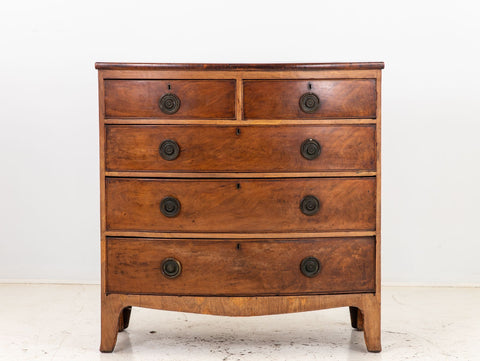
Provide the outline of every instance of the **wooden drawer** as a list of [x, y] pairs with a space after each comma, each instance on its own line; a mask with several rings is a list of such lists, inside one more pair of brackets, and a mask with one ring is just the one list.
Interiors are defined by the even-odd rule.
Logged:
[[[328, 80], [307, 79], [303, 80], [244, 80], [244, 119], [309, 119], [332, 118], [376, 118], [376, 79], [334, 79]], [[301, 110], [301, 96], [308, 93], [312, 93], [316, 95], [319, 101], [318, 108], [311, 113]], [[311, 112], [315, 107], [310, 97], [310, 103], [307, 96], [306, 100], [311, 107], [306, 110]]]
[[[111, 171], [154, 171], [177, 172], [299, 172], [365, 170], [374, 172], [376, 161], [375, 125], [354, 126], [224, 126], [180, 125], [176, 126], [122, 125], [108, 125], [106, 129], [106, 170]], [[161, 148], [173, 141], [178, 147], [173, 157], [166, 156]], [[308, 144], [312, 145], [320, 152], [308, 152]]]
[[[105, 116], [123, 118], [157, 118], [180, 119], [233, 119], [235, 115], [235, 80], [105, 80]], [[162, 111], [159, 104], [162, 97], [167, 94], [174, 94], [179, 100], [177, 111], [170, 115]], [[171, 106], [166, 107], [172, 111]]]
[[[356, 238], [305, 239], [299, 240], [225, 240], [217, 241], [203, 240], [137, 239], [107, 238], [107, 292], [119, 293], [190, 295], [258, 295], [344, 293], [373, 292], [375, 287], [375, 242], [373, 237]], [[317, 274], [307, 276], [302, 273], [301, 261], [312, 256], [319, 261], [319, 270]], [[163, 261], [169, 258], [180, 263], [180, 267], [169, 269], [174, 278], [166, 277], [163, 272]]]
[[[374, 177], [363, 178], [255, 179], [206, 179], [202, 180], [176, 179], [144, 179], [106, 178], [106, 230], [125, 231], [194, 232], [305, 232], [359, 230], [375, 230], [375, 196], [376, 182]], [[318, 201], [318, 211], [315, 213], [316, 207], [315, 200], [306, 196], [314, 196]], [[316, 214], [308, 215], [303, 212]]]

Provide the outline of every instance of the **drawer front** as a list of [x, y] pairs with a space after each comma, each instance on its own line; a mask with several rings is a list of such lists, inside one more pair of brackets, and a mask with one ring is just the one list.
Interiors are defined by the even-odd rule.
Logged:
[[[180, 125], [176, 126], [122, 125], [108, 125], [106, 129], [106, 169], [110, 171], [156, 171], [179, 172], [294, 172], [357, 170], [375, 170], [376, 159], [375, 138], [375, 125], [354, 126], [208, 126]], [[170, 145], [170, 154], [166, 154], [166, 149]]]
[[235, 80], [105, 80], [105, 117], [134, 118], [157, 118], [180, 119], [233, 119], [235, 115]]
[[373, 236], [362, 238], [345, 238], [289, 240], [244, 240], [240, 241], [226, 240], [215, 241], [205, 240], [124, 239], [116, 238], [107, 238], [107, 291], [117, 293], [191, 295], [257, 295], [373, 292], [375, 287], [375, 242]]
[[307, 80], [244, 80], [244, 119], [299, 119], [342, 118], [376, 118], [376, 79], [355, 79]]
[[199, 180], [177, 179], [144, 179], [106, 178], [106, 220], [107, 230], [118, 231], [198, 232], [306, 232], [346, 230], [375, 230], [375, 188], [376, 182], [374, 177], [359, 178], [259, 179], [204, 179]]

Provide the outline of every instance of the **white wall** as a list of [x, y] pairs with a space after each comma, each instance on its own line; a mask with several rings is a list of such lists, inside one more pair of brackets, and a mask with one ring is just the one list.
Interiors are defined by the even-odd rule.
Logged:
[[435, 284], [480, 284], [480, 238], [478, 230], [480, 211], [480, 91], [479, 40], [480, 28], [475, 1], [293, 1], [86, 1], [18, 1], [3, 2], [0, 13], [0, 279], [82, 281], [99, 281], [99, 204], [97, 84], [94, 61], [177, 62], [286, 62], [385, 61], [383, 92], [383, 277], [384, 282]]

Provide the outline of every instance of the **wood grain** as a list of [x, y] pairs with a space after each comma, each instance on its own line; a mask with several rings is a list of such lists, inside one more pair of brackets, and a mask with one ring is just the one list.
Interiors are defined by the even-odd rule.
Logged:
[[[314, 295], [270, 296], [236, 296], [211, 296], [207, 297], [191, 296], [136, 295], [128, 294], [109, 294], [105, 295], [106, 304], [102, 311], [102, 335], [101, 352], [112, 352], [117, 338], [118, 318], [124, 306], [130, 305], [136, 307], [152, 308], [164, 310], [205, 314], [231, 316], [235, 317], [256, 316], [318, 310], [339, 307], [354, 306], [374, 316], [379, 314], [380, 308], [373, 293], [360, 293], [356, 294]], [[369, 332], [367, 344], [371, 351], [378, 352], [380, 348], [380, 330], [379, 325], [369, 324], [373, 328], [365, 331]], [[375, 338], [376, 334], [378, 338], [378, 343]]]
[[[234, 79], [230, 80], [111, 80], [105, 80], [105, 97], [106, 117], [131, 117], [135, 118], [142, 117], [158, 117], [172, 119], [196, 119], [200, 118], [213, 119], [235, 119], [235, 93], [236, 87]], [[180, 109], [174, 114], [169, 115], [162, 112], [158, 103], [161, 97], [168, 93], [172, 93], [179, 97], [181, 102]]]
[[[107, 252], [107, 292], [122, 293], [195, 295], [257, 295], [370, 292], [374, 291], [374, 262], [375, 254], [374, 237], [351, 239], [346, 238], [313, 240], [277, 240], [245, 241], [231, 240], [217, 241], [137, 239], [108, 239]], [[182, 271], [179, 277], [172, 279], [165, 277], [161, 271], [161, 261], [169, 256], [177, 259], [182, 264]], [[321, 262], [321, 272], [311, 279], [300, 272], [300, 262], [307, 257], [315, 257]]]
[[[381, 138], [381, 123], [382, 125], [381, 116], [381, 84], [382, 74], [379, 69], [377, 72], [376, 92], [377, 96], [376, 103], [377, 101], [377, 115], [378, 125], [376, 129], [376, 149], [377, 161], [376, 168], [378, 171], [376, 177], [377, 181], [376, 198], [376, 253], [377, 251], [376, 264], [377, 273], [376, 286], [377, 302], [379, 309], [381, 302], [381, 177], [381, 165], [382, 161]], [[380, 320], [378, 320], [379, 324]]]
[[[310, 232], [314, 231], [375, 230], [375, 178], [364, 178], [258, 179], [230, 180], [147, 179], [107, 178], [106, 183], [107, 229], [117, 231], [208, 232]], [[164, 217], [160, 211], [160, 201], [166, 197], [176, 197], [181, 205], [181, 212], [174, 218]], [[301, 200], [308, 195], [314, 195], [321, 203], [319, 212], [311, 216], [304, 215], [300, 210]]]
[[376, 296], [372, 293], [341, 294], [327, 295], [308, 295], [250, 296], [190, 296], [148, 295], [118, 294], [110, 293], [105, 297], [113, 303], [120, 302], [121, 305], [128, 305], [174, 311], [213, 315], [222, 315], [234, 317], [246, 317], [309, 311], [340, 307], [346, 307], [350, 305], [363, 309], [370, 307]]
[[364, 337], [367, 349], [370, 352], [379, 352], [382, 350], [381, 343], [381, 317], [380, 296], [365, 299], [364, 305], [360, 309], [362, 314], [364, 334]]
[[261, 70], [256, 71], [240, 70], [213, 70], [206, 72], [202, 70], [198, 70], [180, 71], [172, 69], [154, 70], [102, 70], [105, 79], [126, 79], [130, 80], [135, 79], [150, 79], [154, 80], [163, 79], [183, 79], [190, 80], [195, 79], [199, 80], [212, 79], [235, 79], [239, 78], [244, 79], [336, 79], [367, 79], [376, 78], [378, 70], [374, 69], [354, 70], [292, 70], [281, 71]]
[[106, 274], [105, 269], [106, 261], [105, 257], [106, 253], [106, 236], [105, 238], [106, 225], [105, 180], [105, 125], [104, 121], [105, 117], [104, 90], [104, 84], [103, 71], [99, 71], [98, 76], [98, 82], [99, 90], [98, 94], [99, 98], [99, 164], [100, 202], [99, 206], [100, 210], [100, 239], [101, 261], [101, 274], [102, 308], [103, 310], [103, 306], [106, 288], [105, 275]]
[[[374, 171], [376, 163], [375, 134], [375, 126], [239, 126], [235, 127], [205, 126], [120, 126], [108, 125], [106, 129], [106, 170], [111, 171], [154, 171], [177, 172], [298, 172], [359, 170]], [[159, 153], [159, 145], [166, 139], [175, 141], [180, 146], [180, 156], [173, 161], [163, 159]], [[302, 143], [311, 137], [321, 144], [321, 151], [318, 158], [311, 160], [306, 159], [301, 155], [300, 148]]]
[[[271, 64], [143, 64], [97, 63], [99, 79], [102, 287], [102, 331], [101, 352], [112, 352], [118, 332], [129, 324], [124, 310], [132, 306], [147, 307], [175, 311], [234, 316], [264, 315], [349, 306], [357, 310], [357, 326], [363, 326], [367, 350], [375, 352], [381, 351], [381, 275], [380, 271], [381, 231], [380, 205], [381, 187], [381, 73], [383, 63]], [[188, 270], [196, 268], [192, 274], [194, 286], [217, 290], [210, 278], [204, 281], [198, 269], [200, 264], [234, 293], [219, 297], [218, 290], [199, 296], [181, 294], [182, 288], [169, 295], [131, 294], [136, 286], [117, 281], [122, 293], [110, 293], [107, 264], [117, 259], [119, 266], [114, 277], [123, 278], [125, 266], [130, 278], [138, 269], [143, 269], [154, 281], [138, 289], [138, 293], [155, 290], [157, 273], [149, 268], [167, 250], [182, 253]], [[367, 147], [355, 131], [341, 141], [333, 131], [322, 145], [330, 143], [335, 149], [327, 154], [327, 147], [316, 164], [304, 164], [293, 156], [294, 137], [300, 135], [303, 126], [320, 134], [330, 128], [355, 129], [357, 125], [370, 130]], [[314, 252], [326, 250], [329, 267], [302, 288], [293, 277], [275, 277], [274, 271], [283, 275], [288, 269], [267, 262], [278, 258], [288, 264], [304, 250]], [[170, 129], [187, 130], [189, 147], [182, 147], [182, 156], [189, 154], [189, 161], [179, 156], [176, 165], [184, 168], [157, 167], [153, 156], [152, 133], [161, 134]], [[174, 90], [183, 91], [181, 111], [174, 115], [165, 115], [158, 107], [158, 101], [169, 85]], [[321, 107], [315, 115], [299, 111], [298, 97], [308, 90], [309, 81], [321, 100]], [[182, 210], [178, 216], [167, 220], [159, 211], [159, 201], [164, 194], [180, 196]], [[300, 213], [298, 197], [311, 193], [318, 196], [323, 206], [317, 215], [309, 217]], [[352, 267], [341, 267], [367, 255], [366, 268], [352, 276], [348, 274]], [[238, 127], [244, 137], [233, 142], [242, 155], [227, 147], [231, 140], [226, 133]], [[114, 152], [110, 154], [107, 132], [114, 128], [107, 124], [119, 125]], [[261, 130], [266, 130], [264, 144], [287, 153], [281, 162], [276, 153], [261, 148]], [[225, 152], [225, 158], [216, 159], [208, 152], [207, 137], [212, 138], [213, 148]], [[130, 131], [135, 134], [136, 125], [154, 125], [140, 134], [124, 135]], [[352, 278], [365, 276], [370, 280], [346, 287]], [[319, 277], [325, 277], [327, 270], [333, 272], [324, 289]], [[191, 145], [201, 146], [201, 158], [195, 158]], [[108, 88], [115, 82], [124, 82], [122, 90]], [[238, 271], [233, 279], [228, 277], [229, 266]], [[247, 283], [248, 296], [243, 296], [242, 281]], [[254, 154], [250, 153], [246, 140], [253, 142]], [[366, 243], [355, 247], [346, 240]], [[376, 158], [369, 162], [370, 152], [372, 148]], [[135, 251], [149, 262], [141, 263]], [[263, 160], [262, 155], [272, 158], [271, 164]], [[263, 254], [273, 255], [261, 263]], [[346, 282], [337, 281], [345, 274]], [[255, 92], [247, 93], [249, 84]], [[108, 169], [110, 155], [113, 167]], [[185, 274], [171, 282], [181, 281]], [[313, 290], [321, 294], [305, 294]], [[290, 295], [278, 295], [286, 290]], [[266, 274], [269, 281], [262, 282]]]
[[[376, 104], [375, 79], [360, 79], [356, 80], [338, 79], [325, 80], [311, 79], [307, 80], [244, 80], [244, 119], [307, 119], [330, 118], [374, 118], [376, 114]], [[311, 114], [303, 112], [299, 105], [299, 100], [302, 95], [311, 91], [320, 98], [320, 106], [318, 110]]]
[[243, 119], [243, 79], [240, 77], [236, 77], [236, 117], [235, 121], [242, 121]]

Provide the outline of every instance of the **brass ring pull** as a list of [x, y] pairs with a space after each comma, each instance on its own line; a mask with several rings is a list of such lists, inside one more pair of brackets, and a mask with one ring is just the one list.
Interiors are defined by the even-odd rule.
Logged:
[[161, 144], [159, 148], [159, 153], [162, 158], [166, 160], [172, 160], [176, 159], [179, 155], [180, 153], [180, 149], [178, 145], [175, 141], [171, 140], [166, 140], [161, 143]]
[[314, 113], [320, 106], [320, 100], [318, 96], [315, 94], [310, 92], [302, 95], [299, 100], [299, 105], [301, 110], [306, 113]]
[[300, 149], [301, 153], [301, 154], [305, 159], [310, 160], [316, 159], [320, 154], [321, 152], [321, 146], [319, 142], [317, 140], [313, 139], [306, 139], [302, 144]]
[[162, 273], [168, 278], [174, 278], [178, 277], [181, 273], [182, 270], [181, 263], [177, 260], [173, 258], [167, 258], [162, 261], [161, 270], [162, 268]]
[[161, 201], [160, 205], [160, 209], [163, 215], [170, 218], [173, 217], [177, 216], [180, 211], [181, 207], [181, 205], [177, 198], [171, 197], [166, 197]]
[[300, 204], [300, 208], [303, 214], [308, 215], [306, 216], [311, 216], [315, 214], [319, 211], [320, 207], [320, 203], [318, 199], [315, 196], [311, 195], [306, 195], [302, 200]]
[[307, 277], [311, 277], [310, 278], [315, 276], [319, 273], [321, 269], [321, 265], [318, 259], [314, 257], [308, 257], [303, 259], [300, 265], [300, 269], [302, 273], [303, 274]]
[[176, 113], [179, 110], [181, 103], [180, 99], [175, 94], [171, 93], [167, 93], [160, 98], [159, 102], [159, 106], [162, 112], [169, 115]]

